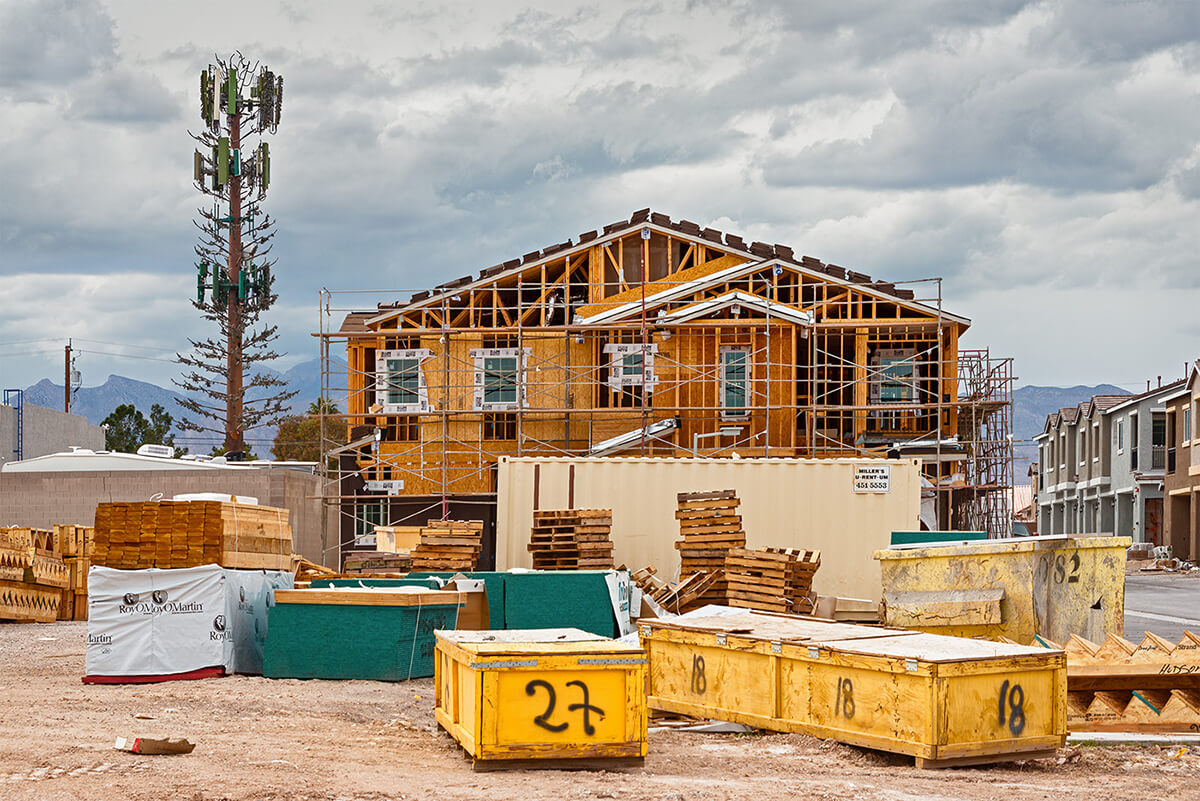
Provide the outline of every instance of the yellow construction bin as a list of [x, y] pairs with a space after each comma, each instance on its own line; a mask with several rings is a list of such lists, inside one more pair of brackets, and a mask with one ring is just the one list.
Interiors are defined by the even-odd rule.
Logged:
[[438, 631], [435, 664], [435, 716], [438, 723], [474, 758], [475, 769], [553, 766], [555, 762], [575, 767], [583, 761], [603, 767], [643, 763], [647, 748], [646, 655], [641, 648], [574, 629], [492, 631]]
[[989, 540], [978, 543], [875, 551], [874, 558], [880, 561], [885, 625], [964, 637], [1004, 638], [1030, 644], [1036, 636], [1064, 644], [1073, 633], [1097, 642], [1123, 632], [1125, 551], [1132, 541], [1126, 537], [1080, 536], [1056, 536], [1021, 539]]
[[935, 768], [1052, 756], [1066, 738], [1066, 661], [1062, 651], [749, 611], [731, 615], [638, 620], [640, 634], [651, 660], [649, 705], [653, 709], [832, 739], [850, 744], [914, 756], [918, 767]]

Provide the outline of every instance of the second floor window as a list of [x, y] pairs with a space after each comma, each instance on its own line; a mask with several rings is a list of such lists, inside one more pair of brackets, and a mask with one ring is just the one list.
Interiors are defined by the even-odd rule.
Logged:
[[525, 398], [524, 375], [524, 365], [528, 349], [514, 348], [489, 348], [470, 351], [475, 365], [474, 408], [481, 411], [515, 411], [523, 406]]
[[750, 371], [750, 353], [748, 347], [736, 346], [722, 346], [720, 353], [720, 399], [721, 415], [728, 417], [743, 417], [749, 414], [748, 402]]
[[421, 369], [421, 362], [432, 354], [427, 349], [407, 349], [403, 350], [381, 350], [376, 352], [376, 404], [380, 405], [384, 413], [395, 414], [409, 414], [429, 411], [428, 397]]

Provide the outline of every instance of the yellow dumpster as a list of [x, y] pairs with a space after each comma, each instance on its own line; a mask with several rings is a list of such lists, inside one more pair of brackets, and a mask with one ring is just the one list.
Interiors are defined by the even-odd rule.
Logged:
[[435, 692], [435, 719], [474, 759], [474, 769], [573, 766], [612, 767], [643, 763], [647, 748], [646, 655], [642, 648], [575, 629], [491, 631], [436, 631]]
[[885, 625], [964, 637], [1006, 638], [1030, 644], [1036, 635], [1063, 644], [1073, 633], [1097, 642], [1123, 631], [1125, 550], [1131, 543], [1130, 537], [1064, 536], [995, 540], [960, 545], [881, 550], [873, 554], [881, 565]]

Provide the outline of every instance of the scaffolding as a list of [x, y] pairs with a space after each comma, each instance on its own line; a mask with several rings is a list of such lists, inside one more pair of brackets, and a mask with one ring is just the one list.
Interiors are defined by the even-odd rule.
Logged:
[[[363, 534], [374, 524], [401, 524], [448, 516], [452, 504], [493, 504], [495, 464], [500, 456], [584, 456], [603, 443], [626, 445], [617, 455], [689, 457], [920, 457], [942, 528], [985, 530], [993, 537], [1010, 536], [1012, 362], [983, 350], [958, 351], [958, 336], [969, 323], [942, 310], [941, 278], [889, 284], [814, 261], [744, 257], [655, 230], [657, 244], [635, 226], [606, 243], [582, 245], [558, 258], [509, 263], [396, 302], [406, 291], [320, 291], [321, 398], [342, 410], [336, 418], [321, 414], [323, 497]], [[404, 498], [410, 501], [399, 516], [391, 509]]]

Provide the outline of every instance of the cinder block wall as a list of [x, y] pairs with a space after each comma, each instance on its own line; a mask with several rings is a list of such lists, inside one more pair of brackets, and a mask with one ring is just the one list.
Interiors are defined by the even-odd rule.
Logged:
[[102, 502], [132, 502], [149, 500], [159, 492], [166, 500], [177, 494], [195, 492], [218, 492], [256, 497], [260, 504], [288, 509], [296, 552], [319, 564], [325, 564], [324, 551], [328, 547], [329, 565], [336, 565], [338, 537], [336, 509], [332, 507], [323, 511], [321, 501], [315, 497], [320, 494], [319, 477], [293, 470], [275, 469], [215, 470], [81, 471], [32, 473], [0, 473], [0, 524], [49, 528], [54, 524], [94, 525], [96, 505]]
[[[68, 450], [72, 445], [99, 451], [105, 447], [104, 431], [98, 426], [91, 425], [84, 417], [34, 405], [25, 404], [23, 410], [23, 458], [27, 459]], [[17, 440], [17, 413], [15, 408], [0, 404], [0, 464], [16, 459], [15, 449]]]

